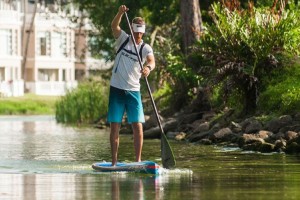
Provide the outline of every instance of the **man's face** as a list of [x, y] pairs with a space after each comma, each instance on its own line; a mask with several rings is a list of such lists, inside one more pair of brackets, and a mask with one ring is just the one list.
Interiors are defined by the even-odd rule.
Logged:
[[144, 25], [143, 21], [138, 21], [133, 23], [132, 22], [133, 35], [135, 39], [136, 42], [139, 43], [141, 42], [143, 34], [144, 34], [145, 30], [145, 23]]
[[142, 39], [143, 33], [139, 32], [133, 32], [133, 36], [134, 36], [136, 42], [139, 43]]

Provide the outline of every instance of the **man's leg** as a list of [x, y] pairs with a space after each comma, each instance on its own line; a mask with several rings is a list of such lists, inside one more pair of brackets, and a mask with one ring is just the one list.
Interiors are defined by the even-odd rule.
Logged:
[[143, 128], [142, 123], [136, 122], [134, 123], [132, 123], [132, 127], [134, 140], [134, 145], [136, 160], [136, 162], [141, 162], [141, 158], [143, 143]]
[[110, 131], [110, 140], [111, 150], [112, 160], [112, 164], [113, 166], [116, 165], [118, 153], [119, 141], [119, 137], [120, 123], [111, 123], [110, 126], [111, 130]]

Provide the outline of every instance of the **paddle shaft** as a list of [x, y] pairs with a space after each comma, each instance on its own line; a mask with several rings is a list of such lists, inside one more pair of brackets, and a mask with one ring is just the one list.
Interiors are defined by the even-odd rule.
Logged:
[[[147, 88], [151, 101], [152, 106], [154, 110], [157, 121], [162, 134], [161, 139], [162, 140], [166, 140], [167, 145], [170, 150], [171, 151], [165, 134], [160, 120], [156, 106], [153, 98], [149, 83], [147, 77], [144, 77], [146, 84]], [[138, 60], [141, 70], [143, 70], [143, 68], [140, 56], [137, 49], [135, 38], [133, 36], [133, 32], [130, 23], [127, 13], [126, 11], [125, 13], [126, 19], [130, 30], [132, 41], [133, 39], [134, 46], [138, 59]], [[172, 166], [165, 166], [164, 162], [164, 158], [163, 160], [163, 164], [165, 168], [174, 167]]]
[[[150, 87], [147, 77], [144, 77], [147, 87], [148, 92], [150, 97], [153, 108], [155, 112], [155, 115], [161, 131], [164, 135], [165, 134], [161, 124], [161, 122], [159, 118], [158, 112], [154, 101], [152, 93]], [[133, 36], [132, 28], [131, 28], [129, 19], [126, 11], [125, 13], [126, 19], [130, 30], [131, 36], [132, 39], [134, 43], [134, 47], [137, 54], [138, 59], [141, 70], [143, 70], [143, 68], [140, 56], [139, 56], [136, 44], [135, 38]]]

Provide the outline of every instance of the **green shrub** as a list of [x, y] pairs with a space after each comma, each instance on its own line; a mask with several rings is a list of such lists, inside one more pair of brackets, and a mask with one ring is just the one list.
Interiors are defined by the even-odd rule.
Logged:
[[272, 73], [273, 77], [269, 81], [268, 87], [261, 94], [258, 103], [258, 108], [260, 112], [270, 113], [285, 114], [291, 114], [297, 112], [299, 112], [300, 108], [300, 64], [294, 66], [289, 68], [276, 71], [276, 73]]
[[93, 79], [89, 79], [84, 81], [79, 84], [77, 88], [69, 92], [59, 100], [56, 104], [56, 121], [64, 123], [81, 123], [86, 124], [95, 122], [97, 120], [106, 118], [108, 99], [108, 84], [104, 81], [100, 79], [98, 80]]
[[154, 98], [157, 104], [158, 109], [161, 110], [167, 110], [170, 106], [170, 102], [172, 102], [172, 95], [173, 91], [169, 83], [165, 82], [164, 81], [164, 85], [163, 85], [153, 94], [153, 98]]
[[[284, 9], [273, 12], [268, 8], [252, 8], [249, 10], [239, 10], [238, 8], [231, 10], [219, 3], [213, 4], [211, 14], [214, 24], [207, 27], [207, 31], [203, 36], [197, 48], [196, 54], [204, 59], [211, 60], [211, 64], [204, 65], [200, 63], [201, 71], [209, 74], [205, 76], [201, 75], [211, 81], [211, 85], [219, 87], [222, 96], [230, 99], [224, 99], [228, 106], [232, 105], [236, 108], [243, 107], [243, 114], [250, 114], [256, 112], [259, 95], [269, 84], [263, 81], [268, 77], [271, 71], [289, 64], [288, 58], [299, 54], [300, 46], [300, 15], [298, 9]], [[290, 95], [285, 98], [297, 98]], [[291, 87], [289, 91], [294, 91]]]

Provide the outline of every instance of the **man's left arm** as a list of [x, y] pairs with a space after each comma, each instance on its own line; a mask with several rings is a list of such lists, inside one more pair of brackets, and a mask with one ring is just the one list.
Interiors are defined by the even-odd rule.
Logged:
[[147, 61], [146, 60], [147, 65], [145, 65], [142, 71], [143, 76], [147, 77], [150, 73], [155, 67], [155, 58], [153, 54], [149, 55], [146, 57]]

